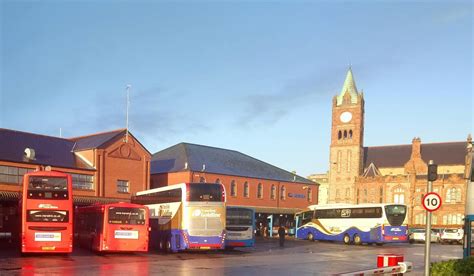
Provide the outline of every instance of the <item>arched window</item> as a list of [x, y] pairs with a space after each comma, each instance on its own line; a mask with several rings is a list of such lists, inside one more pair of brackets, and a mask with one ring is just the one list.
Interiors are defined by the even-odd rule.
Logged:
[[285, 186], [282, 186], [281, 189], [280, 198], [281, 200], [285, 200], [286, 198], [286, 190]]
[[258, 183], [257, 192], [257, 198], [263, 198], [263, 187], [262, 183]]
[[217, 178], [215, 182], [217, 184], [221, 184], [221, 182], [219, 178]]
[[245, 182], [244, 185], [244, 191], [243, 196], [248, 198], [249, 196], [249, 186], [248, 182]]
[[344, 139], [347, 139], [347, 130], [344, 130]]
[[400, 187], [394, 190], [394, 196], [393, 203], [404, 204], [404, 189]]
[[204, 177], [200, 177], [200, 181], [198, 182], [202, 183], [206, 183], [206, 179]]
[[237, 189], [235, 181], [236, 180], [232, 180], [231, 183], [231, 196], [235, 197], [237, 194]]
[[271, 189], [270, 198], [274, 200], [276, 197], [276, 188], [274, 184], [272, 184]]
[[338, 134], [338, 140], [342, 139], [342, 133], [339, 129]]
[[351, 130], [349, 130], [349, 139], [352, 139], [353, 135], [353, 131]]

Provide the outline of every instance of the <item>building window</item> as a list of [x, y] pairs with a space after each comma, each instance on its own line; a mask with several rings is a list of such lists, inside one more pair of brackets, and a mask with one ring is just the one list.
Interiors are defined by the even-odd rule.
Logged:
[[398, 188], [394, 190], [394, 198], [393, 202], [399, 204], [404, 204], [404, 189], [402, 188]]
[[74, 189], [81, 190], [92, 190], [94, 189], [94, 185], [93, 176], [91, 175], [77, 174], [71, 173], [73, 190]]
[[202, 183], [206, 183], [206, 181], [205, 177], [200, 177], [200, 178], [199, 182]]
[[347, 130], [344, 130], [344, 139], [347, 139]]
[[257, 198], [263, 198], [263, 187], [262, 183], [258, 183], [257, 192]]
[[346, 188], [345, 195], [346, 197], [350, 197], [350, 188]]
[[462, 224], [463, 216], [462, 214], [448, 214], [443, 216], [443, 224], [447, 225]]
[[338, 134], [338, 140], [341, 140], [342, 136], [342, 133], [339, 129]]
[[432, 214], [432, 224], [434, 225], [438, 224], [437, 219], [438, 221], [438, 217], [436, 215]]
[[129, 193], [129, 181], [127, 180], [117, 180], [117, 191], [120, 193]]
[[312, 200], [313, 195], [312, 194], [312, 189], [308, 187], [307, 192], [307, 198], [308, 202], [311, 202]]
[[244, 185], [244, 191], [243, 196], [248, 198], [249, 196], [249, 186], [248, 182], [245, 182]]
[[422, 225], [426, 224], [426, 215], [424, 213], [420, 213], [416, 215], [415, 216], [415, 224]]
[[237, 189], [235, 181], [236, 180], [232, 180], [231, 183], [231, 196], [235, 197], [237, 194]]
[[461, 189], [459, 188], [451, 188], [447, 190], [446, 199], [446, 203], [460, 203], [461, 201]]
[[353, 131], [351, 130], [349, 130], [349, 139], [352, 139], [353, 135]]
[[282, 200], [286, 200], [286, 190], [285, 186], [282, 186], [281, 189], [280, 199]]
[[25, 173], [34, 171], [34, 169], [29, 169], [16, 167], [6, 166], [0, 166], [0, 182], [2, 183], [6, 183], [17, 184], [21, 185], [23, 180], [23, 177]]
[[274, 200], [276, 197], [276, 186], [273, 184], [272, 183], [271, 189], [270, 198]]

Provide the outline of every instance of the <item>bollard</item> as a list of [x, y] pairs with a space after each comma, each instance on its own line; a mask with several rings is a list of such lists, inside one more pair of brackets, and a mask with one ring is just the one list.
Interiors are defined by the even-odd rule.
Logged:
[[403, 255], [391, 254], [382, 254], [377, 256], [377, 266], [378, 268], [390, 266], [395, 266], [399, 263], [404, 261], [404, 257]]

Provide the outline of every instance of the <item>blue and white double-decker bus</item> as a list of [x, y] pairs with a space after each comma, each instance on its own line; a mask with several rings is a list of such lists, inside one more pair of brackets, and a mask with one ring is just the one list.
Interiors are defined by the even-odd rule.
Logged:
[[157, 247], [161, 250], [171, 252], [175, 252], [185, 250], [197, 250], [224, 249], [226, 233], [225, 229], [226, 225], [226, 205], [225, 190], [222, 184], [200, 183], [182, 183], [139, 192], [131, 199], [132, 203], [146, 205], [150, 210], [150, 225], [151, 229], [150, 238], [150, 247]]
[[373, 243], [378, 244], [398, 242], [408, 242], [408, 227], [406, 223], [407, 209], [407, 205], [395, 204], [361, 204], [357, 205], [345, 204], [333, 204], [335, 205], [309, 206], [307, 210], [296, 214], [297, 220], [297, 229], [296, 234], [298, 239], [337, 241], [341, 241], [347, 244], [352, 244]]
[[226, 212], [226, 235], [225, 248], [244, 247], [253, 247], [255, 243], [255, 210], [250, 208], [242, 207], [232, 207], [228, 206]]

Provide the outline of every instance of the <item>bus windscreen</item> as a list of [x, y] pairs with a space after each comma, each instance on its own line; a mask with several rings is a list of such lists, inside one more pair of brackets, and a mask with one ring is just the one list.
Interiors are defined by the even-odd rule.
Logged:
[[204, 201], [219, 202], [223, 201], [222, 194], [222, 186], [219, 184], [193, 184], [189, 185], [189, 192], [188, 201]]
[[252, 225], [252, 211], [248, 210], [237, 210], [229, 209], [227, 210], [226, 223], [228, 225]]
[[31, 176], [30, 175], [27, 192], [27, 197], [30, 199], [46, 199], [61, 200], [68, 199], [67, 178], [57, 177]]
[[110, 207], [108, 211], [108, 224], [119, 224], [140, 225], [145, 225], [145, 209], [139, 208], [116, 207]]
[[402, 205], [388, 205], [386, 206], [385, 207], [385, 211], [388, 222], [393, 226], [401, 226], [403, 223], [405, 219], [406, 215], [406, 206]]

